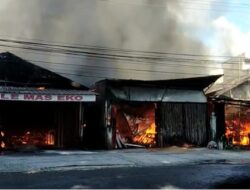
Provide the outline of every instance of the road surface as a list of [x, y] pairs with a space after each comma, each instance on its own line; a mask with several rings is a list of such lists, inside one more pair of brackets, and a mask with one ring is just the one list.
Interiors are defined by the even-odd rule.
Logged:
[[132, 150], [98, 151], [51, 151], [24, 153], [8, 153], [0, 155], [0, 188], [51, 188], [96, 188], [94, 189], [103, 188], [146, 188], [206, 188], [246, 188], [250, 189], [250, 151], [223, 151], [203, 149], [175, 149]]
[[207, 164], [204, 163], [200, 164], [191, 165], [169, 166], [139, 167], [108, 168], [85, 170], [51, 171], [47, 171], [35, 173], [21, 173], [23, 172], [0, 173], [0, 188], [23, 188], [27, 189], [32, 188], [48, 188], [52, 189], [57, 188], [80, 188], [95, 189], [102, 188], [106, 189], [115, 188], [131, 189], [140, 188], [146, 189], [165, 188], [220, 188], [250, 188], [250, 166], [242, 165], [220, 164]]

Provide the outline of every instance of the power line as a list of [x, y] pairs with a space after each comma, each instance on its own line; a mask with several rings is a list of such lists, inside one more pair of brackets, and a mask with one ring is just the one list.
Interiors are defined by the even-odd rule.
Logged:
[[[76, 76], [87, 77], [92, 78], [90, 77], [101, 78], [115, 78], [116, 73], [112, 74], [114, 73], [108, 73], [112, 75], [107, 76], [107, 73], [105, 76], [95, 75], [80, 74], [67, 72], [68, 71], [54, 71], [59, 74], [69, 75]], [[201, 76], [205, 76], [208, 74], [202, 74], [192, 73], [174, 72], [164, 72], [164, 74], [172, 74], [176, 75], [176, 74], [188, 76], [186, 75], [194, 76], [192, 75]], [[218, 84], [223, 86], [227, 85], [229, 85], [232, 83], [226, 83], [222, 84]], [[56, 63], [50, 62], [46, 62], [49, 63], [55, 64]], [[32, 60], [34, 61], [32, 62], [40, 62], [38, 61]], [[145, 71], [143, 70], [136, 70], [139, 71]], [[159, 71], [155, 71], [153, 72], [157, 72]], [[102, 71], [104, 70], [99, 70]], [[232, 84], [234, 84], [233, 82]]]
[[[99, 54], [95, 52], [92, 54], [94, 52], [86, 52], [89, 54], [93, 57], [96, 58], [106, 58], [110, 59], [111, 57], [113, 60], [114, 56], [119, 56], [114, 60], [120, 60], [124, 61], [125, 60], [120, 58], [129, 58], [125, 61], [136, 62], [147, 63], [161, 65], [159, 64], [164, 64], [164, 66], [168, 66], [171, 64], [167, 63], [168, 64], [161, 62], [150, 62], [143, 60], [134, 60], [135, 58], [138, 59], [151, 59], [157, 61], [157, 59], [161, 59], [165, 61], [180, 62], [190, 62], [194, 64], [194, 61], [212, 61], [210, 60], [194, 59], [167, 57], [143, 57], [139, 57], [123, 55], [105, 54]], [[42, 51], [49, 53], [54, 53], [55, 49], [51, 48], [53, 49], [48, 50], [48, 47], [46, 47], [46, 50], [44, 49], [29, 47], [20, 47], [10, 46], [6, 45], [6, 47], [14, 48], [18, 48], [31, 50]], [[33, 42], [21, 41], [17, 41], [17, 43], [26, 44], [33, 44], [39, 47], [40, 46], [52, 46], [53, 48], [53, 45], [48, 44], [44, 44]], [[62, 52], [60, 52], [61, 49], [59, 49], [59, 51], [57, 49], [56, 53], [62, 53], [78, 55], [76, 51], [76, 54], [75, 54], [70, 51], [71, 52], [67, 53], [68, 50], [64, 50], [64, 48]], [[190, 65], [178, 64], [178, 66], [193, 67], [198, 67], [203, 68], [206, 66]], [[194, 56], [191, 54], [173, 54], [175, 55]], [[208, 68], [222, 69], [224, 68], [219, 68], [212, 66], [214, 67], [205, 67]], [[16, 41], [5, 39], [3, 40], [5, 41], [16, 42]], [[172, 64], [171, 66], [176, 66]], [[117, 69], [115, 68], [110, 68], [113, 69]], [[132, 60], [129, 59], [133, 58]], [[120, 56], [122, 56], [122, 57], [118, 57]], [[79, 47], [74, 47], [77, 48]]]
[[[150, 71], [152, 70], [136, 69], [127, 68], [111, 67], [107, 66], [91, 65], [73, 64], [53, 62], [46, 61], [32, 60], [26, 60], [34, 63], [45, 63], [47, 65], [51, 64], [55, 65], [64, 66], [73, 66], [85, 68], [97, 68], [104, 69], [109, 70], [107, 69], [117, 70], [121, 70], [140, 71]], [[224, 68], [212, 67], [201, 66], [193, 65], [195, 66], [190, 65], [186, 65], [166, 64], [167, 65], [162, 65], [168, 67], [170, 66], [175, 67], [185, 66], [183, 67], [189, 67], [194, 68], [192, 67], [199, 68], [211, 68], [221, 70]], [[236, 69], [225, 69], [228, 70], [238, 70]], [[163, 71], [157, 71], [160, 72], [165, 72]]]
[[[111, 59], [125, 61], [150, 63], [159, 64], [165, 64], [167, 63], [162, 61], [164, 61], [181, 62], [188, 62], [194, 64], [201, 64], [201, 62], [205, 63], [222, 64], [222, 62], [218, 62], [217, 60], [207, 59], [199, 59], [180, 57], [145, 57], [137, 56], [117, 55], [108, 53], [104, 54], [100, 54], [95, 52], [86, 52], [89, 54], [85, 55], [82, 55], [77, 53], [67, 52], [54, 51], [36, 48], [24, 47], [19, 47], [6, 45], [2, 45], [2, 46], [10, 48], [15, 48], [29, 50], [39, 51], [45, 53], [59, 53], [69, 55], [74, 55], [86, 57], [96, 58], [107, 59]], [[188, 54], [177, 54], [186, 56]], [[153, 62], [148, 62], [148, 60], [155, 61]], [[235, 63], [233, 62], [231, 61], [231, 63]], [[192, 56], [191, 53], [190, 56]], [[187, 66], [189, 65], [184, 65]]]
[[64, 51], [58, 50], [54, 50], [46, 48], [46, 49], [41, 48], [27, 47], [21, 47], [6, 45], [1, 45], [0, 43], [0, 46], [10, 48], [24, 49], [27, 50], [37, 51], [49, 53], [56, 53], [68, 55], [76, 55], [84, 57], [90, 57], [107, 59], [118, 60], [142, 60], [161, 61], [172, 61], [174, 60], [175, 62], [182, 61], [188, 61], [205, 62], [207, 63], [209, 62], [216, 63], [214, 62], [218, 60], [204, 59], [184, 58], [168, 57], [154, 57], [146, 56], [148, 57], [130, 55], [118, 54], [120, 55], [115, 54], [105, 53], [82, 51], [74, 51], [62, 50]]
[[[200, 63], [205, 61], [205, 63], [216, 63], [221, 65], [223, 63], [221, 62], [214, 62], [216, 61], [211, 62], [211, 60], [203, 60], [195, 59], [177, 58], [172, 57], [167, 59], [163, 60], [170, 62], [168, 61], [174, 62], [180, 66], [186, 66], [203, 67], [212, 68], [216, 68], [218, 67], [210, 66], [205, 66], [185, 64], [181, 64], [179, 63], [183, 63], [200, 64]], [[137, 62], [145, 63], [149, 63], [153, 66], [152, 64], [157, 65], [164, 65], [168, 64], [171, 65], [171, 63], [155, 61], [154, 62], [150, 62], [146, 60], [142, 60], [120, 59], [116, 58], [116, 60], [126, 61], [132, 63], [132, 62], [139, 63]], [[110, 59], [114, 57], [105, 57], [95, 56], [91, 56], [91, 58], [104, 59]], [[231, 64], [236, 63], [238, 63], [238, 61], [234, 62], [231, 61]], [[52, 52], [47, 52], [50, 53], [54, 53]], [[20, 48], [22, 47], [17, 47]], [[108, 55], [111, 56], [113, 55]], [[228, 64], [230, 63], [225, 63]], [[218, 69], [220, 69], [219, 67]]]
[[[131, 64], [136, 63], [146, 64], [150, 66], [157, 66], [155, 65], [161, 66], [173, 66], [177, 67], [181, 66], [188, 67], [205, 68], [222, 69], [224, 68], [221, 67], [212, 66], [200, 65], [190, 65], [193, 64], [199, 64], [195, 62], [195, 63], [187, 59], [180, 59], [173, 58], [167, 61], [169, 61], [175, 62], [174, 63], [162, 62], [152, 62], [145, 60], [147, 61], [141, 60], [127, 60], [121, 59], [122, 61], [126, 61], [127, 64]], [[52, 64], [69, 65], [73, 65], [80, 66], [82, 65], [76, 64], [58, 63], [54, 63]], [[43, 61], [33, 60], [29, 60], [29, 61], [34, 62], [45, 62]], [[102, 57], [91, 57], [94, 59], [99, 59]], [[240, 69], [230, 69], [230, 67], [228, 70], [238, 70]], [[192, 63], [190, 64], [179, 64], [181, 63]], [[229, 64], [237, 63], [239, 62], [232, 62]], [[194, 60], [197, 61], [202, 61], [200, 60]], [[224, 70], [227, 70], [227, 67], [226, 69], [225, 67]], [[220, 62], [219, 64], [221, 65], [222, 63]], [[86, 65], [84, 65], [88, 67], [90, 66]], [[53, 63], [51, 62], [46, 62], [49, 63]], [[112, 67], [108, 67], [106, 68], [110, 68]], [[228, 64], [230, 63], [225, 63]], [[216, 63], [215, 61], [214, 63]], [[152, 65], [153, 63], [154, 65]]]
[[[174, 74], [191, 75], [195, 75], [198, 73], [194, 73], [192, 72], [193, 73], [184, 72], [186, 73], [180, 72], [170, 72], [154, 70], [155, 71], [150, 70], [140, 69], [136, 69], [120, 68], [111, 68], [111, 70], [115, 70], [128, 71], [140, 72], [157, 73], [170, 74]], [[105, 69], [109, 70], [108, 69], [108, 68], [103, 67], [99, 67], [102, 69], [96, 69], [93, 71], [100, 72], [102, 74]], [[208, 75], [207, 73], [203, 73], [202, 75], [201, 73], [197, 75], [205, 76], [203, 75]], [[92, 68], [94, 68], [97, 66], [87, 66], [88, 69], [88, 67]], [[82, 66], [83, 69], [85, 69], [85, 70], [82, 70], [86, 72], [86, 68], [84, 67], [86, 66]], [[225, 69], [228, 70], [234, 70], [239, 71], [236, 69]], [[56, 64], [54, 63], [52, 62], [52, 64]], [[72, 74], [74, 75], [73, 72]], [[50, 61], [49, 63], [51, 63]], [[60, 67], [59, 69], [61, 69]], [[69, 71], [68, 69], [67, 71]]]
[[190, 62], [195, 63], [195, 62], [200, 64], [200, 62], [213, 63], [218, 63], [217, 60], [212, 61], [211, 59], [199, 59], [189, 58], [169, 57], [152, 57], [148, 56], [144, 57], [140, 56], [136, 56], [132, 55], [133, 56], [120, 54], [119, 55], [107, 53], [103, 54], [104, 53], [94, 52], [90, 52], [84, 51], [86, 52], [69, 51], [51, 50], [38, 48], [28, 47], [20, 47], [5, 45], [0, 45], [1, 46], [11, 48], [16, 48], [28, 50], [38, 51], [50, 53], [57, 53], [69, 55], [81, 55], [85, 57], [90, 57], [107, 59], [127, 61], [136, 61], [140, 60], [144, 61], [144, 62], [148, 60], [153, 61], [157, 62], [155, 61], [168, 61], [181, 62], [185, 61], [186, 62]]
[[[72, 43], [54, 42], [36, 39], [31, 39], [19, 37], [15, 38], [13, 38], [10, 36], [4, 35], [0, 35], [4, 41], [14, 42], [15, 41], [21, 40], [20, 42], [24, 41], [24, 43], [37, 43], [42, 42], [44, 46], [45, 45], [57, 46], [75, 48], [81, 49], [82, 48], [93, 50], [108, 51], [114, 51], [132, 53], [145, 53], [149, 54], [172, 55], [179, 55], [194, 56], [198, 56], [205, 57], [210, 56], [222, 58], [229, 58], [233, 56], [225, 55], [205, 55], [181, 53], [169, 52], [150, 51], [145, 51], [133, 49], [123, 49], [108, 47], [99, 46], [87, 45], [78, 44]], [[8, 39], [4, 38], [2, 37], [8, 37]]]
[[[250, 5], [250, 4], [244, 3], [237, 3], [231, 2], [227, 4], [223, 2], [217, 2], [219, 1], [213, 2], [204, 1], [190, 0], [179, 0], [177, 3], [176, 0], [172, 0], [178, 5], [179, 4], [184, 4], [188, 5], [192, 4], [192, 6], [197, 5], [205, 5], [209, 6], [214, 5], [225, 7], [230, 6], [228, 5], [233, 5], [238, 8], [248, 8]], [[157, 3], [159, 2], [155, 1], [152, 3], [144, 3], [146, 2], [138, 3], [134, 3], [134, 0], [133, 3], [128, 3], [128, 1], [117, 1], [105, 0], [107, 1], [102, 1], [103, 3], [118, 4], [132, 5], [145, 6], [154, 7], [165, 8], [171, 0], [161, 1], [163, 3]]]
[[[105, 70], [115, 70], [126, 71], [141, 72], [156, 73], [161, 73], [166, 74], [170, 73], [173, 74], [171, 73], [178, 74], [184, 74], [184, 73], [172, 72], [164, 71], [156, 70], [140, 69], [123, 68], [119, 68], [109, 67], [109, 68], [102, 66], [92, 66], [88, 65], [86, 66], [82, 66], [80, 67], [87, 68], [94, 68], [96, 72], [97, 71], [101, 71], [101, 72]], [[39, 62], [41, 61], [33, 61], [33, 63]], [[198, 74], [201, 75], [206, 75], [206, 73], [202, 74]], [[48, 62], [52, 64], [57, 64], [55, 63], [54, 63]], [[190, 73], [192, 74], [197, 74], [195, 73]], [[189, 74], [189, 73], [185, 73], [187, 74]]]
[[[195, 3], [193, 0], [192, 3], [186, 2], [179, 2], [179, 5], [184, 5], [181, 7], [183, 10], [187, 9], [185, 10], [202, 11], [200, 12], [204, 14], [204, 11], [221, 12], [223, 11], [224, 12], [226, 7], [230, 8], [231, 9], [227, 11], [243, 14], [245, 10], [246, 12], [244, 13], [248, 13], [248, 8], [246, 5], [241, 7], [236, 7], [239, 9], [232, 9], [232, 8], [225, 5], [225, 3], [223, 8], [223, 4], [217, 4], [217, 7], [213, 6], [211, 10], [211, 7], [207, 7], [210, 5], [208, 4], [198, 4], [202, 2]], [[106, 0], [108, 1], [104, 1], [104, 3], [115, 4], [131, 5], [136, 6], [143, 6], [155, 8], [166, 8], [168, 7], [167, 4], [163, 5], [164, 4], [154, 3], [135, 3], [131, 3], [115, 1], [116, 2], [112, 1]], [[197, 7], [197, 5], [201, 6], [202, 7]], [[246, 7], [246, 11], [245, 9]]]
[[233, 8], [250, 8], [250, 4], [244, 3], [236, 3], [232, 1], [227, 4], [223, 2], [216, 1], [212, 2], [205, 1], [191, 0], [179, 0], [179, 3], [186, 4], [197, 5], [216, 6], [222, 7], [224, 8], [226, 7], [233, 6]]
[[53, 42], [43, 41], [42, 39], [42, 42], [30, 40], [27, 39], [27, 41], [15, 39], [12, 39], [0, 38], [0, 41], [8, 43], [15, 43], [23, 45], [32, 45], [46, 47], [53, 47], [77, 49], [84, 50], [89, 50], [114, 52], [131, 53], [151, 54], [164, 55], [175, 55], [201, 57], [206, 57], [225, 58], [232, 58], [232, 56], [226, 55], [209, 55], [193, 54], [181, 53], [169, 52], [149, 51], [144, 51], [132, 49], [124, 49], [114, 48], [99, 46], [94, 46], [78, 44], [70, 44], [57, 42]]

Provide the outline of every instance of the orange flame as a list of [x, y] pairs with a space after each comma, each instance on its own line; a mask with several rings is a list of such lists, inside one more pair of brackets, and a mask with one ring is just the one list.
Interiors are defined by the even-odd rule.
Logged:
[[245, 146], [250, 145], [250, 138], [249, 140], [250, 134], [250, 123], [239, 123], [239, 120], [236, 119], [231, 121], [226, 121], [226, 131], [225, 135], [227, 139], [232, 139], [232, 143], [235, 145], [241, 145]]
[[5, 143], [3, 142], [1, 142], [1, 148], [6, 148]]
[[133, 138], [133, 141], [139, 143], [139, 144], [143, 144], [152, 146], [155, 145], [156, 141], [155, 140], [156, 131], [156, 127], [155, 123], [152, 123], [144, 132], [139, 134]]
[[13, 135], [11, 138], [11, 140], [12, 144], [23, 145], [34, 145], [41, 146], [54, 145], [55, 143], [55, 137], [53, 131], [44, 132], [38, 131], [28, 131], [21, 135]]
[[241, 140], [240, 144], [243, 145], [248, 145], [249, 143], [249, 138], [245, 136], [241, 139]]
[[50, 145], [54, 145], [55, 144], [54, 135], [50, 133], [49, 133], [45, 135], [47, 136], [46, 137], [45, 144]]
[[116, 122], [116, 128], [118, 132], [118, 133], [124, 140], [126, 142], [134, 144], [145, 145], [151, 147], [155, 145], [156, 143], [155, 137], [156, 132], [155, 117], [155, 106], [154, 104], [142, 105], [136, 105], [132, 106], [124, 104], [125, 105], [113, 105], [112, 108], [112, 118], [114, 118]]
[[[2, 140], [1, 142], [0, 147], [4, 149], [5, 147], [6, 149], [6, 146], [4, 142]], [[4, 137], [5, 135], [5, 134], [2, 130], [0, 133], [1, 137]]]

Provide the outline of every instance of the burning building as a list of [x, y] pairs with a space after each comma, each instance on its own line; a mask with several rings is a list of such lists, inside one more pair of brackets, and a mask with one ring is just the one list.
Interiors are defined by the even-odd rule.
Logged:
[[31, 146], [41, 148], [69, 148], [80, 147], [84, 137], [83, 131], [85, 126], [84, 109], [90, 102], [94, 102], [96, 98], [96, 94], [87, 90], [87, 88], [81, 85], [76, 86], [72, 81], [62, 76], [33, 64], [7, 52], [0, 54], [0, 121], [1, 149], [17, 149], [27, 146]]
[[213, 92], [208, 94], [211, 101], [212, 108], [215, 113], [217, 122], [216, 121], [217, 131], [217, 140], [221, 140], [224, 135], [229, 144], [237, 146], [250, 146], [250, 103], [249, 105], [250, 97], [250, 82], [249, 84], [250, 76], [245, 76], [238, 79], [232, 81], [222, 88]]
[[207, 99], [202, 90], [220, 77], [218, 76], [158, 81], [119, 80], [105, 80], [97, 82], [95, 86], [95, 90], [99, 95], [94, 110], [95, 117], [102, 118], [93, 125], [96, 126], [95, 131], [100, 131], [98, 138], [100, 143], [106, 148], [112, 149], [114, 148], [137, 147], [162, 147], [170, 145], [182, 145], [186, 143], [199, 146], [206, 145], [208, 138], [208, 134], [209, 130], [207, 116]]
[[214, 111], [216, 118], [216, 140], [226, 140], [227, 144], [231, 146], [238, 146], [243, 147], [250, 146], [250, 103], [249, 105], [250, 97], [250, 86], [249, 79], [250, 81], [249, 72], [250, 60], [246, 58], [244, 54], [233, 58], [229, 60], [223, 64], [224, 75], [215, 82], [206, 92], [206, 93], [210, 100], [210, 113]]

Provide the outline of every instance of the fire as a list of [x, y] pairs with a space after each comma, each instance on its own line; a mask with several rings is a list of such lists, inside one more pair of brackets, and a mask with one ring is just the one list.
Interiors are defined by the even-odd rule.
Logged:
[[250, 107], [241, 105], [226, 105], [225, 108], [225, 122], [226, 130], [225, 135], [228, 141], [234, 145], [250, 146]]
[[3, 142], [1, 142], [1, 148], [6, 148], [5, 143]]
[[12, 144], [17, 145], [27, 145], [44, 146], [50, 146], [55, 144], [55, 137], [53, 131], [42, 132], [40, 131], [28, 131], [21, 135], [22, 134], [17, 135], [13, 135], [11, 138], [11, 140]]
[[248, 145], [249, 143], [249, 138], [245, 136], [241, 139], [241, 140], [240, 144], [243, 145]]
[[36, 88], [39, 90], [45, 90], [45, 87], [43, 86], [39, 87]]
[[142, 105], [127, 105], [125, 104], [121, 106], [114, 105], [113, 108], [113, 115], [111, 115], [115, 118], [116, 128], [119, 134], [118, 135], [123, 139], [124, 139], [122, 143], [136, 144], [143, 145], [151, 147], [157, 144], [155, 138], [156, 134], [155, 113], [155, 106], [154, 104]]
[[241, 145], [245, 146], [250, 145], [250, 123], [240, 123], [239, 120], [235, 119], [236, 120], [228, 121], [226, 123], [226, 131], [225, 136], [230, 140], [231, 138], [232, 144], [237, 145]]
[[[2, 149], [6, 148], [6, 146], [4, 142], [2, 140], [0, 146]], [[1, 137], [4, 137], [5, 135], [5, 134], [2, 130], [0, 133]]]
[[146, 130], [146, 134], [153, 135], [157, 134], [156, 133], [156, 127], [155, 123], [152, 123], [150, 127]]
[[46, 137], [45, 144], [50, 145], [54, 145], [55, 144], [54, 135], [52, 133], [48, 133], [47, 135], [46, 133]]
[[134, 137], [133, 140], [133, 141], [138, 143], [141, 144], [152, 146], [155, 145], [156, 141], [155, 142], [156, 127], [155, 123], [153, 123], [147, 128], [146, 129], [146, 130], [139, 132], [139, 134]]

